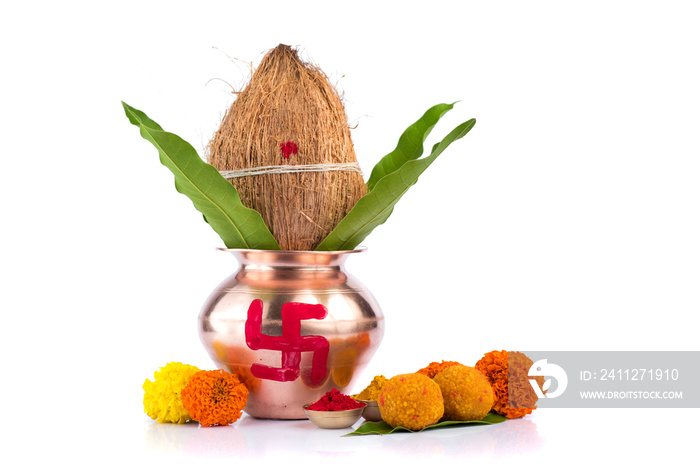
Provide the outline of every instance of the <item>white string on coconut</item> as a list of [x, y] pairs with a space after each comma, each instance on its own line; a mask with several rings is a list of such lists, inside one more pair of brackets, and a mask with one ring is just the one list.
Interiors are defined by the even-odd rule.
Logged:
[[363, 175], [358, 162], [353, 163], [327, 163], [296, 165], [275, 165], [249, 168], [245, 169], [235, 170], [220, 171], [223, 177], [227, 179], [267, 174], [283, 174], [287, 173], [318, 172], [345, 171], [356, 172]]

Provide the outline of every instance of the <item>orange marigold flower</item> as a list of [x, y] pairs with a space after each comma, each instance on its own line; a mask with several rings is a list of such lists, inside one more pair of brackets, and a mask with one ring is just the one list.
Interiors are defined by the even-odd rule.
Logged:
[[239, 381], [238, 377], [219, 369], [220, 370], [202, 371], [195, 373], [181, 392], [182, 403], [192, 419], [198, 421], [202, 426], [227, 425], [232, 423], [239, 419], [247, 401], [248, 391], [244, 384]]
[[427, 376], [432, 379], [436, 375], [441, 372], [448, 367], [458, 365], [460, 365], [460, 363], [452, 361], [443, 361], [441, 362], [432, 362], [427, 366], [417, 371], [416, 373], [422, 374]]
[[[536, 409], [537, 396], [529, 382], [528, 372], [533, 363], [525, 354], [517, 352], [499, 351], [491, 351], [476, 363], [475, 368], [481, 372], [487, 377], [493, 388], [495, 401], [493, 410], [510, 419], [522, 417]], [[544, 382], [544, 377], [534, 377], [541, 389]]]

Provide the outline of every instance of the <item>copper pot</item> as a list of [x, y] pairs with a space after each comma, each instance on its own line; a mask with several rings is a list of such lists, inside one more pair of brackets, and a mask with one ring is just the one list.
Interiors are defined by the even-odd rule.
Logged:
[[249, 396], [244, 412], [259, 418], [290, 419], [306, 419], [302, 406], [317, 400], [333, 387], [346, 394], [352, 387], [352, 383], [368, 363], [379, 345], [384, 334], [384, 318], [377, 302], [364, 285], [345, 271], [344, 263], [348, 256], [364, 250], [325, 252], [248, 250], [230, 249], [239, 262], [239, 269], [218, 286], [208, 298], [199, 315], [199, 336], [210, 356], [219, 367], [238, 375], [249, 389]]

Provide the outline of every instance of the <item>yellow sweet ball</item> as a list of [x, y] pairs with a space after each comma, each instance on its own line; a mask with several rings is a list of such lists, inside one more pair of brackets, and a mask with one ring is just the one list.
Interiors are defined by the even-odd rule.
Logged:
[[444, 413], [443, 398], [439, 386], [426, 375], [413, 373], [398, 375], [387, 380], [379, 394], [378, 405], [382, 419], [392, 427], [402, 427], [412, 430], [420, 430], [439, 421]]
[[447, 368], [438, 374], [433, 379], [440, 388], [444, 399], [444, 420], [462, 421], [481, 420], [489, 413], [494, 403], [493, 390], [487, 378], [479, 371], [472, 367], [461, 365], [455, 365]]

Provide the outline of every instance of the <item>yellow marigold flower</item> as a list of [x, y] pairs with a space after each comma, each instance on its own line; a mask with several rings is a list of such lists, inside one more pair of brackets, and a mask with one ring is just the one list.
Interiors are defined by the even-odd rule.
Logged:
[[146, 379], [143, 386], [145, 392], [143, 400], [144, 410], [147, 415], [160, 423], [175, 423], [182, 424], [192, 419], [182, 404], [181, 391], [186, 385], [192, 376], [199, 371], [198, 367], [177, 362], [170, 362], [165, 366], [158, 369], [154, 374], [154, 381]]

